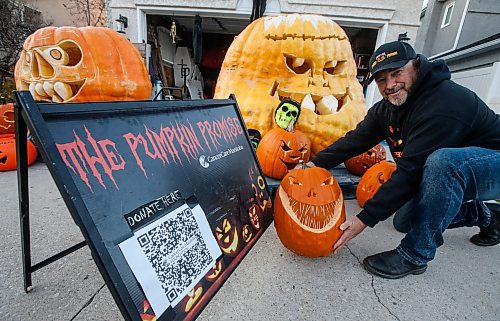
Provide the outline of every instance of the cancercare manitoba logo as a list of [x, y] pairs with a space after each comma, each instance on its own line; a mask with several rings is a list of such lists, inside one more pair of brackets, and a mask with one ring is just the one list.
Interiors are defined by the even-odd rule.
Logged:
[[234, 147], [233, 147], [214, 155], [202, 155], [199, 157], [199, 161], [200, 165], [204, 168], [208, 168], [210, 165], [212, 163], [230, 155], [238, 152], [242, 150], [243, 150], [243, 146], [239, 145]]

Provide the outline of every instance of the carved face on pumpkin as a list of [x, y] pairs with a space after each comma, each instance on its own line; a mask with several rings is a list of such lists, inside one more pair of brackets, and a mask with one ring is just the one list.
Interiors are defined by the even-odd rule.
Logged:
[[201, 285], [197, 285], [187, 293], [186, 297], [182, 300], [185, 301], [184, 312], [188, 312], [194, 307], [201, 297], [203, 293], [203, 288]]
[[222, 260], [218, 260], [214, 265], [207, 273], [205, 276], [205, 279], [211, 282], [215, 281], [215, 279], [217, 279], [222, 272], [223, 268], [223, 264]]
[[386, 159], [386, 153], [384, 147], [380, 144], [378, 144], [365, 152], [350, 159], [345, 161], [345, 165], [348, 171], [356, 175], [361, 176], [371, 167], [377, 163], [381, 161]]
[[292, 169], [301, 162], [308, 162], [311, 154], [309, 139], [303, 133], [297, 130], [290, 132], [280, 128], [274, 128], [267, 133], [263, 138], [260, 143], [257, 150], [257, 157], [261, 166], [263, 173], [270, 177], [280, 179], [284, 177], [288, 171]]
[[383, 184], [389, 180], [396, 169], [396, 164], [392, 162], [382, 161], [369, 168], [363, 176], [358, 184], [356, 191], [356, 198], [361, 207], [363, 207], [367, 200], [371, 199], [376, 193], [382, 184]]
[[[5, 171], [16, 170], [17, 166], [16, 151], [16, 142], [14, 134], [4, 134], [0, 136], [0, 171]], [[27, 160], [28, 166], [35, 162], [37, 156], [37, 152], [36, 148], [32, 142], [29, 139], [27, 142]]]
[[313, 153], [320, 151], [352, 129], [362, 120], [366, 113], [362, 88], [356, 78], [357, 71], [349, 41], [345, 33], [336, 23], [325, 17], [314, 15], [291, 14], [286, 16], [268, 17], [257, 19], [240, 34], [231, 45], [225, 57], [216, 87], [215, 98], [225, 98], [231, 93], [235, 94], [247, 126], [258, 129], [263, 135], [273, 127], [273, 111], [280, 101], [289, 98], [298, 101], [302, 108], [301, 120], [297, 125], [308, 137], [311, 141]]
[[0, 105], [0, 134], [14, 134], [15, 130], [14, 121], [14, 111], [13, 104], [11, 103], [7, 103], [9, 104]]
[[137, 49], [125, 38], [109, 28], [91, 27], [78, 28], [74, 27], [47, 27], [38, 30], [27, 38], [15, 69], [16, 89], [21, 90], [29, 90], [35, 100], [51, 102], [71, 102], [117, 100], [136, 100], [149, 98], [151, 91], [151, 84], [141, 56]]
[[224, 218], [222, 222], [216, 227], [215, 231], [215, 235], [219, 245], [222, 250], [225, 254], [231, 255], [235, 255], [238, 249], [239, 243], [239, 239], [238, 230], [236, 224], [227, 218]]
[[279, 238], [285, 246], [296, 253], [308, 256], [323, 256], [331, 253], [333, 245], [342, 233], [339, 228], [340, 224], [345, 220], [345, 212], [342, 193], [338, 184], [331, 174], [327, 170], [317, 167], [293, 170], [283, 178], [278, 191], [275, 203], [275, 225]]

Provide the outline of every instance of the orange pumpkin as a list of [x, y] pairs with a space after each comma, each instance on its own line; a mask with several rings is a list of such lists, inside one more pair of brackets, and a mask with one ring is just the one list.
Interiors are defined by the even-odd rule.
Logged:
[[224, 218], [222, 222], [216, 227], [215, 232], [215, 236], [220, 247], [223, 252], [228, 255], [232, 256], [236, 255], [236, 254], [239, 249], [239, 236], [238, 229], [236, 224], [232, 219]]
[[366, 109], [362, 87], [356, 78], [357, 70], [350, 43], [344, 31], [334, 22], [328, 18], [317, 15], [290, 14], [257, 19], [236, 37], [227, 52], [217, 82], [214, 97], [226, 99], [233, 92], [236, 97], [247, 127], [257, 129], [263, 136], [276, 125], [273, 123], [275, 106], [285, 99], [290, 98], [301, 103], [301, 116], [297, 128], [306, 134], [310, 141], [313, 154], [317, 153], [353, 129], [366, 115]]
[[297, 254], [310, 257], [326, 256], [330, 254], [335, 243], [342, 233], [339, 227], [345, 220], [345, 210], [342, 192], [336, 180], [327, 170], [317, 167], [293, 170], [284, 177], [277, 191], [275, 203], [275, 225], [278, 236], [285, 247]]
[[382, 161], [369, 168], [359, 181], [356, 191], [356, 198], [360, 206], [363, 207], [367, 200], [371, 199], [375, 194], [383, 183], [387, 182], [391, 178], [392, 174], [396, 169], [396, 163], [386, 161]]
[[[0, 135], [0, 171], [5, 171], [16, 170], [17, 166], [16, 153], [16, 148], [15, 135], [11, 134]], [[31, 165], [36, 159], [37, 153], [36, 148], [32, 142], [28, 139], [27, 145], [28, 165]]]
[[152, 88], [146, 68], [139, 52], [126, 38], [109, 28], [95, 27], [46, 27], [38, 30], [27, 38], [15, 69], [16, 89], [21, 90], [29, 90], [35, 100], [53, 102], [74, 102], [97, 101], [126, 100], [138, 100], [150, 98]]
[[0, 105], [0, 135], [3, 134], [14, 134], [15, 130], [14, 121], [14, 108], [13, 103], [6, 103], [8, 104]]
[[373, 147], [367, 151], [344, 162], [346, 169], [353, 174], [358, 176], [362, 176], [370, 167], [379, 162], [386, 159], [386, 153], [385, 149], [381, 144], [377, 144], [377, 145]]
[[292, 169], [301, 162], [308, 162], [311, 154], [310, 143], [307, 137], [301, 132], [297, 130], [293, 131], [288, 131], [279, 127], [271, 130], [261, 139], [257, 149], [257, 157], [263, 172], [267, 176], [272, 178], [281, 179], [286, 175], [288, 171]]

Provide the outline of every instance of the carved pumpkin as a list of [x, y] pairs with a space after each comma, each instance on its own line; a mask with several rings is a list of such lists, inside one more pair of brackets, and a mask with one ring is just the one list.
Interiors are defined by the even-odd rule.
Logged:
[[386, 153], [385, 148], [380, 144], [378, 144], [365, 152], [348, 160], [344, 163], [347, 170], [353, 174], [358, 176], [362, 176], [370, 167], [379, 162], [386, 159]]
[[222, 260], [218, 260], [214, 265], [207, 273], [205, 276], [205, 278], [207, 281], [214, 282], [222, 272], [223, 268], [223, 265]]
[[220, 247], [224, 253], [232, 256], [236, 254], [239, 244], [239, 239], [237, 225], [225, 217], [222, 222], [216, 227], [215, 231], [215, 235], [218, 243]]
[[293, 131], [289, 131], [278, 127], [271, 130], [264, 135], [257, 149], [257, 157], [263, 172], [266, 176], [278, 179], [282, 178], [299, 163], [309, 161], [311, 152], [310, 147], [310, 143], [307, 137], [301, 132], [297, 130]]
[[245, 224], [242, 229], [242, 237], [245, 242], [248, 243], [251, 239], [253, 235], [252, 227], [248, 224]]
[[157, 319], [148, 300], [145, 299], [143, 303], [143, 311], [140, 315], [142, 321], [156, 321]]
[[14, 121], [14, 108], [12, 103], [7, 103], [9, 104], [0, 105], [0, 135], [3, 134], [14, 134], [15, 130]]
[[278, 189], [275, 202], [275, 225], [278, 236], [285, 247], [297, 254], [312, 257], [325, 256], [330, 254], [335, 243], [342, 233], [339, 227], [345, 220], [345, 212], [343, 196], [338, 183], [330, 173], [322, 168], [315, 167], [304, 169], [297, 169], [292, 171], [284, 177]]
[[191, 289], [183, 300], [185, 303], [184, 310], [186, 313], [190, 311], [196, 304], [199, 300], [200, 299], [203, 292], [203, 288], [201, 285], [197, 286], [196, 286], [192, 289]]
[[[255, 197], [250, 198], [250, 201], [254, 203], [249, 209], [249, 214], [251, 222], [254, 228], [258, 230], [260, 227], [260, 223], [263, 218], [265, 212], [272, 207], [272, 203], [270, 197], [267, 193], [265, 181], [256, 166], [249, 168], [249, 175], [252, 182], [251, 186]], [[254, 220], [256, 216], [253, 214], [258, 214], [258, 220]], [[259, 207], [254, 210], [251, 209], [255, 207]]]
[[345, 135], [347, 131], [352, 130], [364, 118], [366, 111], [362, 87], [356, 78], [357, 70], [350, 44], [345, 32], [335, 23], [326, 17], [311, 15], [290, 14], [281, 16], [265, 17], [256, 20], [235, 38], [226, 55], [219, 75], [214, 96], [216, 98], [227, 98], [231, 93], [235, 94], [247, 127], [257, 129], [264, 135], [274, 126], [274, 111], [279, 102], [287, 98], [293, 99], [301, 103], [301, 116], [297, 128], [305, 133], [311, 142], [312, 152], [315, 154]]
[[35, 100], [53, 102], [72, 102], [146, 99], [150, 97], [152, 86], [140, 53], [126, 38], [109, 28], [95, 27], [46, 27], [38, 30], [27, 38], [15, 69], [16, 89], [21, 90], [29, 90]]
[[378, 190], [382, 184], [389, 180], [393, 173], [396, 169], [396, 164], [392, 162], [382, 161], [369, 168], [359, 181], [356, 191], [356, 198], [360, 206], [363, 207], [367, 200], [371, 199], [375, 194]]
[[[16, 148], [15, 135], [11, 134], [0, 135], [0, 171], [5, 171], [16, 170], [17, 166], [16, 153]], [[36, 159], [37, 153], [36, 148], [32, 142], [29, 139], [27, 142], [27, 159], [28, 165], [31, 165]]]

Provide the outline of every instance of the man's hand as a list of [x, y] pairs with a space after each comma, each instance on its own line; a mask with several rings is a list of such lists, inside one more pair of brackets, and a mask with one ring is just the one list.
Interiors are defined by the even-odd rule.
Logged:
[[349, 241], [355, 237], [365, 229], [367, 225], [362, 222], [357, 216], [353, 216], [347, 220], [342, 224], [341, 223], [340, 229], [344, 232], [339, 239], [335, 244], [333, 248], [335, 254]]
[[295, 169], [300, 169], [304, 168], [305, 165], [305, 168], [316, 167], [316, 165], [312, 162], [310, 161], [304, 164], [302, 163], [297, 164], [294, 168]]

